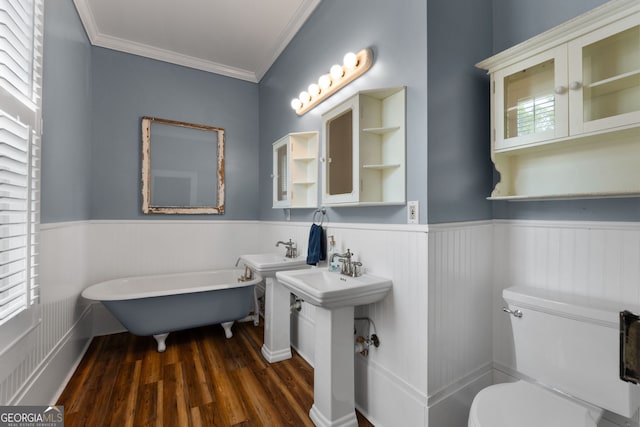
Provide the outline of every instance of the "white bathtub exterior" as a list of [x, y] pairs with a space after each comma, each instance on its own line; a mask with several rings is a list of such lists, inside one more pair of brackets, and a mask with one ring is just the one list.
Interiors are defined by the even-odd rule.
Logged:
[[239, 281], [238, 279], [243, 273], [243, 269], [222, 269], [220, 270], [178, 273], [120, 278], [106, 281], [92, 285], [81, 292], [83, 297], [91, 300], [102, 301], [112, 301], [125, 300], [211, 291], [241, 287], [252, 285], [262, 280], [258, 275], [250, 281]]
[[[356, 354], [356, 404], [377, 427], [400, 425], [443, 427], [465, 425], [468, 407], [476, 391], [495, 381], [508, 380], [514, 373], [514, 362], [500, 309], [502, 288], [520, 284], [559, 289], [580, 295], [593, 295], [617, 301], [640, 301], [640, 223], [521, 221], [492, 221], [434, 225], [327, 224], [329, 234], [335, 234], [338, 249], [352, 249], [371, 273], [394, 279], [394, 290], [384, 301], [357, 310], [357, 314], [373, 318], [382, 345], [366, 358]], [[274, 241], [293, 238], [301, 251], [306, 251], [309, 223], [241, 221], [92, 221], [42, 225], [42, 248], [40, 322], [21, 340], [0, 353], [0, 401], [11, 404], [53, 402], [68, 373], [72, 371], [91, 335], [118, 330], [106, 314], [79, 299], [80, 292], [90, 284], [121, 277], [225, 268], [233, 265], [240, 254], [273, 251]], [[301, 353], [313, 364], [314, 307], [304, 304], [300, 313], [294, 315], [292, 341]]]

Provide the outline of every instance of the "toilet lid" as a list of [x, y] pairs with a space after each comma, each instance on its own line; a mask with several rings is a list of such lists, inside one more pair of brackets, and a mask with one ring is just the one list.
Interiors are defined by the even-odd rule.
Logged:
[[469, 422], [469, 427], [506, 427], [510, 426], [527, 427], [596, 427], [597, 424], [588, 408], [560, 395], [547, 390], [537, 385], [523, 381], [512, 383], [498, 384], [485, 388], [475, 397], [470, 411]]

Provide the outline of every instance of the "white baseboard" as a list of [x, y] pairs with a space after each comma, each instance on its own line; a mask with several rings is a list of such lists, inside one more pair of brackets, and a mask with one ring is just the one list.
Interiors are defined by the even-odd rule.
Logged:
[[47, 405], [54, 404], [84, 355], [92, 338], [91, 322], [92, 318], [92, 310], [88, 307], [72, 327], [49, 353], [30, 376], [20, 391], [9, 405]]
[[[394, 427], [399, 425], [427, 427], [427, 396], [399, 377], [380, 365], [359, 355], [354, 354], [355, 378], [356, 385], [355, 394], [356, 408], [373, 424], [378, 427]], [[431, 424], [438, 427], [438, 424]]]

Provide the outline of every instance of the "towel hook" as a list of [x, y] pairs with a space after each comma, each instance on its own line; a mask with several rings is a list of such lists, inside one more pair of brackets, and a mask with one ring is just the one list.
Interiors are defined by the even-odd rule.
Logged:
[[[326, 208], [322, 207], [322, 208], [317, 209], [314, 211], [312, 223], [314, 224], [322, 226], [324, 221], [324, 218], [326, 214]], [[319, 224], [315, 224], [317, 223], [317, 215], [320, 214], [320, 220]]]

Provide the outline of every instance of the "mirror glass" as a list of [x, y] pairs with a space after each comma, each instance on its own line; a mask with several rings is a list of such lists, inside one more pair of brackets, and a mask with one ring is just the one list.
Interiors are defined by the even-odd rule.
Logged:
[[328, 160], [326, 170], [329, 195], [348, 194], [353, 191], [353, 153], [352, 149], [353, 145], [353, 130], [352, 109], [347, 111], [327, 122], [325, 131], [327, 135], [327, 148]]
[[283, 201], [287, 200], [288, 186], [288, 170], [287, 145], [285, 144], [276, 149], [277, 157], [277, 201]]
[[142, 161], [143, 213], [151, 213], [223, 214], [224, 210], [224, 129], [215, 127], [148, 117], [143, 117], [142, 122], [142, 138], [143, 146]]

